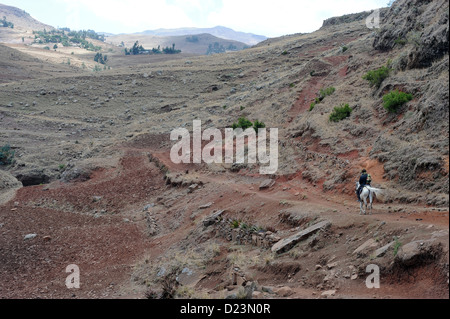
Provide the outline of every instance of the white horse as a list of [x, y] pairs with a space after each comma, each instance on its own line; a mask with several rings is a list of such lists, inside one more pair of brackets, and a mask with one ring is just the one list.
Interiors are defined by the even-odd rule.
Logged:
[[[363, 189], [360, 195], [360, 215], [366, 215], [369, 206], [370, 210], [369, 215], [373, 215], [372, 214], [374, 195], [378, 197], [382, 194], [382, 190], [366, 185]], [[359, 182], [356, 182], [356, 190], [358, 190], [360, 186]]]

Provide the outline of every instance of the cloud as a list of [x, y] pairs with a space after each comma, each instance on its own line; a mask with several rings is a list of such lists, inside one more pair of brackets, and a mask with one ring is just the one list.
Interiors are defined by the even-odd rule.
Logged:
[[164, 0], [105, 0], [57, 0], [66, 3], [68, 8], [74, 12], [78, 11], [83, 12], [90, 12], [98, 18], [106, 22], [115, 23], [115, 30], [121, 28], [125, 31], [143, 31], [143, 29], [166, 27], [171, 28], [183, 27], [195, 24], [195, 23], [182, 8], [174, 4], [169, 4]]
[[311, 32], [319, 29], [326, 18], [365, 11], [386, 6], [388, 0], [307, 0], [309, 1], [299, 0], [295, 1], [289, 0], [260, 0], [256, 1], [250, 0], [223, 0], [223, 6], [221, 10], [210, 14], [208, 20], [211, 25], [222, 25], [241, 30], [245, 30], [249, 32], [258, 33], [268, 36], [279, 36], [292, 33]]
[[220, 25], [232, 28], [236, 30], [255, 33], [272, 37], [295, 33], [311, 32], [320, 28], [325, 18], [369, 10], [386, 6], [389, 0], [237, 0], [39, 0], [39, 7], [34, 0], [2, 0], [26, 10], [30, 8], [36, 16], [45, 18], [44, 22], [58, 26], [67, 26], [73, 29], [88, 29], [116, 33], [128, 33], [161, 28], [200, 27], [211, 27]]

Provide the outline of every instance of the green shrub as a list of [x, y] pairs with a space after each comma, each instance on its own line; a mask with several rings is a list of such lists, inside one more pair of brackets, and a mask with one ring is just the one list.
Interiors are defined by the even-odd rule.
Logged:
[[253, 123], [247, 119], [243, 117], [241, 118], [239, 118], [238, 122], [233, 124], [232, 127], [233, 129], [242, 128], [244, 130], [245, 130], [253, 126]]
[[352, 110], [349, 105], [350, 104], [343, 104], [339, 107], [335, 107], [331, 115], [330, 116], [330, 121], [333, 122], [338, 122], [346, 118], [350, 117]]
[[257, 120], [253, 123], [253, 127], [257, 133], [258, 131], [258, 129], [263, 128], [267, 127], [266, 126], [265, 123], [261, 122], [258, 120]]
[[266, 126], [263, 122], [258, 121], [257, 119], [254, 123], [247, 119], [243, 117], [241, 118], [239, 118], [238, 122], [233, 124], [232, 127], [234, 129], [240, 128], [244, 130], [244, 131], [249, 128], [253, 127], [257, 133], [259, 128], [265, 128]]
[[14, 157], [15, 153], [11, 148], [9, 144], [7, 144], [1, 148], [0, 151], [0, 166], [3, 165], [11, 165], [14, 161]]
[[344, 53], [349, 49], [347, 48], [349, 47], [345, 46], [343, 47], [342, 48], [342, 52]]
[[333, 87], [328, 87], [330, 88], [322, 89], [320, 90], [319, 95], [319, 99], [322, 100], [326, 97], [332, 95], [337, 90]]
[[413, 99], [413, 95], [408, 93], [402, 92], [398, 90], [395, 90], [383, 96], [384, 105], [383, 103], [383, 105], [386, 110], [392, 113], [393, 113], [397, 112], [398, 108], [405, 104]]
[[312, 102], [310, 106], [309, 112], [310, 110], [310, 112], [313, 111], [314, 107], [315, 109], [316, 103], [314, 102]]
[[363, 79], [368, 81], [372, 87], [374, 86], [377, 88], [379, 88], [384, 80], [389, 77], [390, 71], [391, 70], [388, 63], [388, 66], [384, 66], [378, 69], [369, 71], [366, 75], [363, 76]]

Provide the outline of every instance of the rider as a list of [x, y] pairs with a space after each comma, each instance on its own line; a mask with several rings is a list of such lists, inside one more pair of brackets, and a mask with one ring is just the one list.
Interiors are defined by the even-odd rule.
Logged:
[[[369, 178], [370, 175], [368, 174], [366, 169], [363, 169], [360, 176], [359, 183], [360, 185], [357, 191], [358, 202], [361, 202], [360, 194], [364, 187], [370, 183], [371, 183], [371, 177]], [[369, 182], [367, 181], [369, 180]]]

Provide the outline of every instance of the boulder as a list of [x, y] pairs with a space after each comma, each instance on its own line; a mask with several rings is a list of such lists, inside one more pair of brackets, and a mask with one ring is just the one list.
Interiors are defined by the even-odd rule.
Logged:
[[408, 267], [423, 264], [435, 259], [439, 256], [442, 251], [442, 246], [433, 239], [431, 240], [422, 240], [412, 242], [405, 245], [400, 248], [397, 255], [395, 259], [396, 263]]
[[274, 186], [275, 182], [273, 179], [267, 179], [261, 183], [259, 187], [260, 190], [268, 189]]
[[279, 254], [286, 252], [293, 248], [296, 244], [312, 235], [313, 234], [322, 229], [325, 229], [331, 226], [331, 222], [327, 221], [323, 221], [314, 225], [287, 238], [281, 240], [272, 247], [272, 252]]

